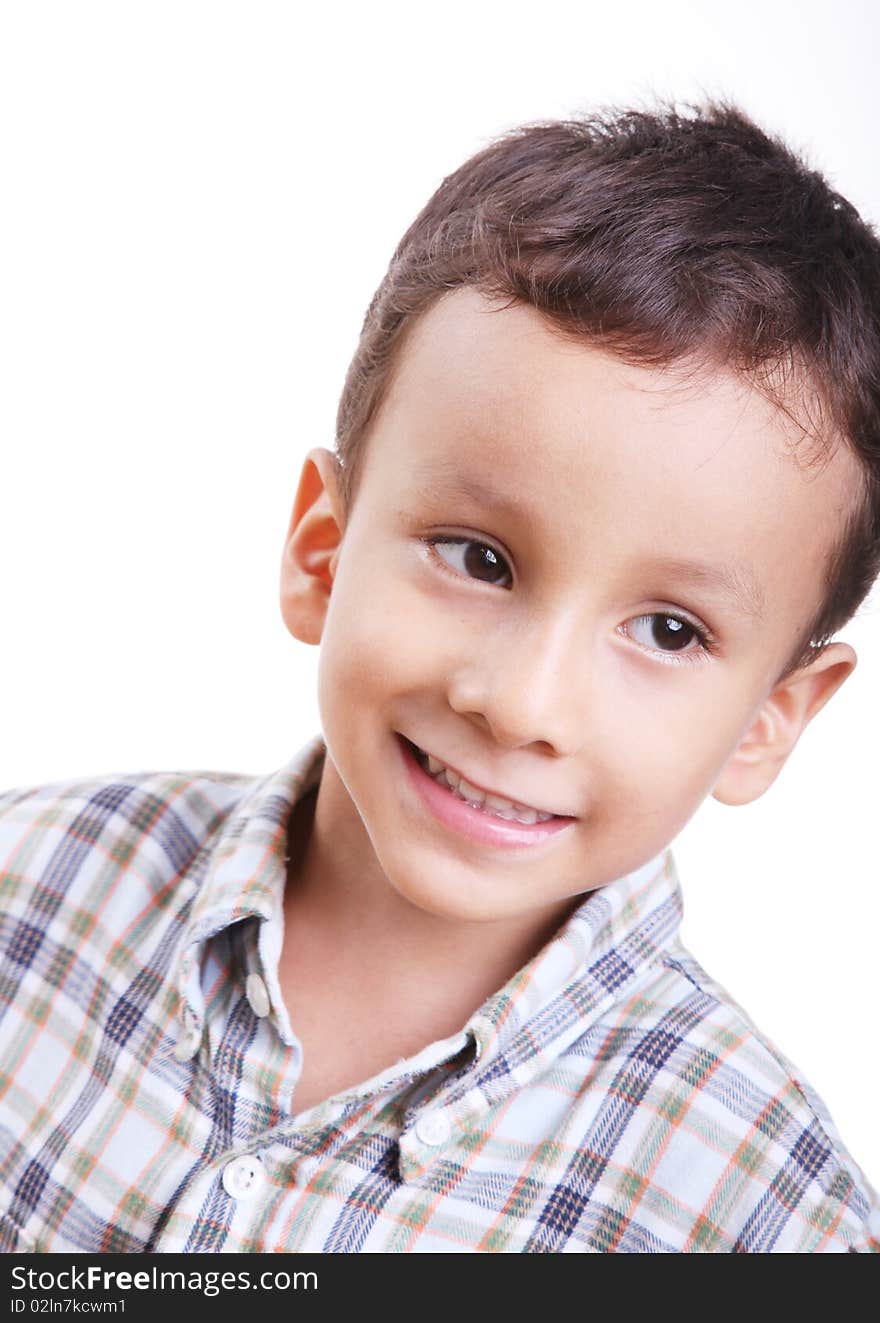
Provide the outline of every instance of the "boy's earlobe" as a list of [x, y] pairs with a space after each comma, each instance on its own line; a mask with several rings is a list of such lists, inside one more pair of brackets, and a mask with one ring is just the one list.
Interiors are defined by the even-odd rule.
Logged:
[[309, 451], [302, 468], [282, 556], [280, 594], [282, 616], [290, 633], [302, 642], [319, 644], [340, 552], [344, 527], [344, 516], [339, 487], [339, 460], [330, 450], [315, 448]]
[[719, 777], [711, 793], [716, 800], [727, 805], [741, 805], [758, 799], [775, 780], [807, 725], [855, 669], [858, 657], [847, 643], [834, 643], [827, 647], [815, 661], [781, 681], [767, 697]]

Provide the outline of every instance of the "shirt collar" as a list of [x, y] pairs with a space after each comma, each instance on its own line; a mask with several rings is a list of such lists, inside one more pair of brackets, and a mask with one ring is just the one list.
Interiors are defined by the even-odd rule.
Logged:
[[252, 917], [258, 920], [279, 919], [287, 871], [287, 831], [291, 811], [298, 800], [318, 785], [326, 749], [322, 735], [314, 736], [283, 768], [253, 783], [208, 843], [199, 863], [205, 872], [183, 932], [175, 981], [181, 1000], [181, 1015], [198, 1026], [203, 1018], [204, 1004], [200, 984], [200, 953], [206, 942], [235, 923]]
[[475, 1040], [477, 1059], [491, 1072], [493, 1060], [502, 1057], [532, 1061], [536, 1070], [541, 1070], [542, 1058], [556, 1057], [612, 1004], [620, 999], [649, 964], [656, 961], [677, 935], [682, 917], [681, 893], [671, 849], [667, 848], [636, 870], [585, 895], [581, 903], [549, 943], [476, 1013], [467, 1026]]
[[[668, 848], [634, 871], [588, 894], [551, 941], [498, 992], [488, 999], [465, 1027], [472, 1050], [461, 1068], [431, 1098], [432, 1110], [443, 1113], [443, 1134], [450, 1138], [479, 1131], [485, 1115], [498, 1104], [506, 1105], [519, 1091], [549, 1072], [575, 1041], [587, 1039], [604, 1015], [617, 1003], [630, 996], [649, 965], [659, 962], [679, 931], [682, 912], [681, 896], [672, 853]], [[419, 1179], [441, 1151], [418, 1142], [418, 1099], [411, 1113], [417, 1123], [400, 1140], [400, 1175], [405, 1180]]]

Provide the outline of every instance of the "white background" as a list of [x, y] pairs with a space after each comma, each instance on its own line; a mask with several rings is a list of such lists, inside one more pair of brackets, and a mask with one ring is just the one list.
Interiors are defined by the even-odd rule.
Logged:
[[[0, 165], [3, 193], [0, 248], [2, 699], [0, 786], [102, 772], [179, 767], [265, 772], [287, 760], [317, 728], [316, 653], [285, 634], [276, 602], [277, 565], [302, 458], [311, 445], [332, 446], [336, 403], [365, 309], [400, 234], [445, 174], [507, 126], [605, 104], [650, 104], [653, 95], [727, 94], [804, 154], [875, 223], [880, 219], [877, 163], [879, 11], [873, 0], [781, 3], [481, 3], [332, 5], [176, 0], [4, 4], [0, 10]], [[849, 1147], [876, 1184], [880, 1181], [876, 968], [878, 956], [877, 747], [880, 683], [880, 616], [875, 605], [841, 633], [861, 658], [856, 672], [808, 730], [776, 785], [755, 805], [732, 809], [709, 800], [676, 843], [688, 944], [822, 1093]]]

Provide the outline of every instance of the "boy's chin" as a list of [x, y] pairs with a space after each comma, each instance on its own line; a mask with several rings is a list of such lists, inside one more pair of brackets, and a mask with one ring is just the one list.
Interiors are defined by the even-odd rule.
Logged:
[[463, 869], [457, 881], [450, 884], [451, 867], [448, 863], [438, 864], [436, 881], [432, 876], [430, 868], [423, 867], [416, 870], [416, 876], [390, 877], [391, 884], [402, 899], [422, 913], [452, 924], [501, 924], [528, 929], [543, 930], [549, 921], [560, 921], [581, 902], [581, 895], [550, 900], [545, 906], [536, 907], [523, 897], [510, 893], [503, 895], [504, 878], [482, 876], [478, 878], [469, 870]]

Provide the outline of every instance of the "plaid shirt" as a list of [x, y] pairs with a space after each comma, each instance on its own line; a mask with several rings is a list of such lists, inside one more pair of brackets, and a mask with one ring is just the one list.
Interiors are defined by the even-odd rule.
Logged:
[[0, 799], [3, 960], [0, 969], [0, 1248], [6, 1251], [655, 1252], [878, 1251], [880, 1227], [876, 1197], [811, 1088], [680, 945], [681, 897], [670, 852], [587, 897], [556, 936], [455, 1035], [298, 1115], [294, 1098], [302, 1054], [278, 987], [287, 822], [295, 799], [318, 783], [325, 750], [319, 735], [284, 770], [264, 780], [217, 774], [143, 774], [13, 792]]

